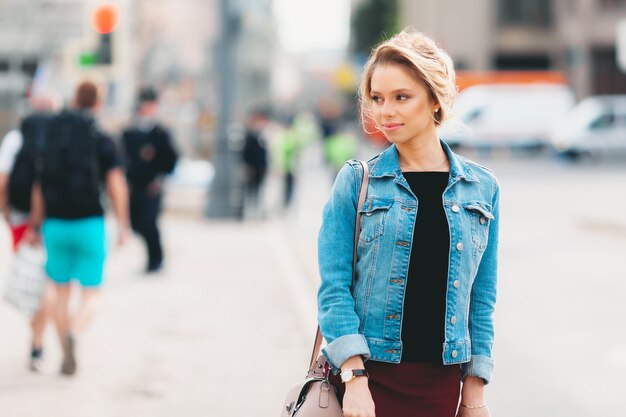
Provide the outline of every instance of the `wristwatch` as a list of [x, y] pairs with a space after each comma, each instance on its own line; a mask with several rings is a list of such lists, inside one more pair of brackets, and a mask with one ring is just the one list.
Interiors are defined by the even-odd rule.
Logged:
[[340, 375], [341, 376], [341, 380], [344, 384], [351, 381], [355, 378], [360, 376], [364, 376], [368, 378], [370, 377], [365, 369], [347, 369], [343, 371], [342, 371]]

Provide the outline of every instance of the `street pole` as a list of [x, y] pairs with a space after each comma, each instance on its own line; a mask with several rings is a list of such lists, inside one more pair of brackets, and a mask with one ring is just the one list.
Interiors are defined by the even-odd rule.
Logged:
[[237, 195], [233, 191], [237, 184], [233, 181], [236, 177], [236, 156], [231, 149], [229, 135], [236, 84], [236, 78], [234, 60], [237, 38], [240, 24], [239, 17], [239, 11], [231, 8], [229, 0], [220, 0], [221, 30], [220, 40], [217, 46], [217, 63], [219, 67], [220, 111], [218, 121], [218, 125], [216, 149], [213, 159], [215, 171], [215, 177], [211, 185], [206, 217], [219, 219], [234, 218], [239, 217]]

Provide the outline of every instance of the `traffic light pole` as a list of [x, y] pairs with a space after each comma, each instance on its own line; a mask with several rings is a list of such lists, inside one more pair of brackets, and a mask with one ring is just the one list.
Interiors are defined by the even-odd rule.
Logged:
[[220, 110], [218, 121], [218, 127], [216, 149], [213, 159], [215, 171], [215, 176], [210, 189], [207, 213], [207, 217], [220, 219], [235, 218], [240, 216], [240, 211], [238, 205], [238, 199], [234, 191], [237, 160], [235, 153], [231, 150], [229, 133], [236, 83], [234, 55], [239, 28], [239, 17], [238, 12], [234, 12], [229, 5], [229, 0], [220, 0], [221, 18], [222, 27], [220, 41], [217, 48], [217, 63], [219, 67], [220, 80], [219, 84]]

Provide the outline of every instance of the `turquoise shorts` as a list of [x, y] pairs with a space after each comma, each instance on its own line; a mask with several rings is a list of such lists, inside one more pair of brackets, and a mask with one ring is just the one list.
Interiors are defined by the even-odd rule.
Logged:
[[106, 255], [105, 224], [103, 217], [90, 217], [88, 218], [71, 220], [59, 219], [48, 219], [43, 223], [42, 230], [44, 242], [47, 253], [46, 271], [51, 280], [60, 285], [69, 284], [72, 279], [76, 279], [84, 287], [98, 287], [102, 284], [104, 263]]

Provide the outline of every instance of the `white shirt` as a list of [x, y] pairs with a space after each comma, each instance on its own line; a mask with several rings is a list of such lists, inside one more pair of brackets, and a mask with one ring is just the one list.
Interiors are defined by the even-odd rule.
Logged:
[[15, 129], [8, 132], [0, 144], [0, 174], [10, 174], [12, 168], [16, 157], [22, 146], [23, 141], [21, 132], [19, 129]]
[[[4, 174], [9, 175], [11, 171], [17, 155], [22, 147], [23, 139], [20, 129], [15, 129], [8, 132], [0, 144], [0, 174]], [[9, 224], [14, 226], [26, 223], [28, 220], [28, 213], [25, 213], [13, 208], [9, 212]]]

